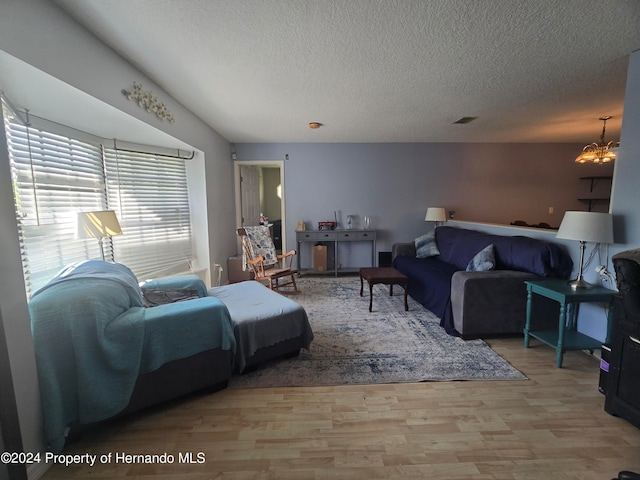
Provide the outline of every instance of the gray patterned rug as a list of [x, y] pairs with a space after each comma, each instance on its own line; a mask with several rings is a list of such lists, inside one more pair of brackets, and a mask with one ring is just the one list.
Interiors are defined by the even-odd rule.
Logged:
[[394, 286], [394, 296], [389, 296], [388, 286], [374, 285], [373, 313], [368, 311], [368, 288], [365, 281], [364, 296], [360, 297], [360, 282], [358, 277], [302, 277], [298, 282], [302, 294], [291, 297], [305, 308], [314, 333], [314, 339], [309, 352], [303, 350], [298, 357], [267, 362], [252, 372], [232, 377], [229, 388], [255, 388], [293, 386], [316, 386], [462, 380], [522, 380], [527, 378], [481, 340], [466, 340], [446, 334], [437, 317], [409, 297], [409, 312], [404, 311], [402, 288]]

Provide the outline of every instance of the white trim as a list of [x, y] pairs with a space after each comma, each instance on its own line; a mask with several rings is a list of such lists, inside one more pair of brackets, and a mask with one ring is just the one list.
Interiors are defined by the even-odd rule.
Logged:
[[[27, 465], [27, 478], [30, 480], [37, 480], [41, 478], [48, 470], [52, 466], [48, 463], [43, 461], [42, 462], [38, 462]], [[44, 457], [45, 452], [40, 452], [41, 457]]]
[[[286, 201], [285, 174], [284, 170], [285, 162], [282, 160], [254, 160], [250, 161], [238, 160], [234, 160], [234, 176], [235, 196], [236, 228], [240, 228], [242, 225], [241, 198], [240, 173], [240, 166], [247, 166], [278, 167], [280, 171], [281, 195], [282, 219], [282, 241], [283, 251], [291, 249], [287, 247], [286, 234]], [[238, 238], [238, 253], [242, 252], [240, 241]]]

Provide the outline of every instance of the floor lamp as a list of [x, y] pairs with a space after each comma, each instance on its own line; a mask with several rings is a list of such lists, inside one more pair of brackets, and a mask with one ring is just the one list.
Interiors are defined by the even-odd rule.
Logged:
[[587, 288], [591, 288], [594, 286], [583, 279], [584, 258], [585, 246], [586, 242], [613, 244], [613, 228], [612, 215], [607, 213], [574, 211], [567, 211], [564, 216], [555, 238], [563, 239], [576, 240], [580, 242], [580, 257], [578, 277], [568, 283], [572, 289]]
[[104, 211], [79, 212], [77, 216], [77, 226], [76, 237], [80, 239], [93, 238], [97, 238], [100, 249], [102, 260], [105, 261], [103, 242], [104, 237], [121, 235], [122, 231], [116, 215], [113, 210], [106, 210]]

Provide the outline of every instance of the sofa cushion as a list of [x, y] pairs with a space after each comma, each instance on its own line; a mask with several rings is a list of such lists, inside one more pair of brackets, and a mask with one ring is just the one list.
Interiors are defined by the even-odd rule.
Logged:
[[416, 255], [417, 258], [426, 258], [439, 255], [440, 253], [438, 249], [435, 237], [435, 231], [433, 230], [415, 239]]
[[490, 244], [475, 255], [472, 259], [467, 266], [466, 271], [472, 272], [493, 270], [495, 267], [495, 262], [494, 245]]
[[573, 264], [571, 259], [559, 246], [544, 241], [523, 236], [512, 236], [494, 235], [478, 231], [449, 227], [437, 227], [436, 232], [436, 240], [440, 254], [438, 258], [442, 261], [455, 265], [459, 270], [464, 270], [478, 252], [493, 243], [496, 263], [495, 269], [502, 270], [513, 270], [533, 273], [545, 277], [555, 277], [566, 278], [570, 275]]
[[454, 265], [439, 261], [437, 257], [419, 258], [404, 256], [397, 256], [393, 264], [396, 269], [410, 278], [408, 293], [414, 299], [423, 305], [437, 316], [442, 319], [450, 308], [450, 294], [451, 278], [457, 269]]

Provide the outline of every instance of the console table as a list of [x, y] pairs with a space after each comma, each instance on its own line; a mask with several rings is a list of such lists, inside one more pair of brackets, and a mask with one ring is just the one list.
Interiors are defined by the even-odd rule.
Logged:
[[[298, 273], [311, 272], [319, 273], [310, 268], [305, 269], [302, 265], [301, 244], [308, 243], [314, 244], [320, 242], [333, 242], [334, 260], [334, 269], [327, 269], [326, 273], [334, 273], [337, 277], [339, 263], [338, 248], [339, 244], [345, 242], [365, 242], [371, 244], [371, 266], [375, 267], [376, 239], [376, 230], [350, 229], [337, 229], [335, 230], [296, 230], [296, 236], [298, 259]], [[359, 268], [341, 269], [340, 271], [344, 272], [349, 271], [358, 272]]]
[[[531, 336], [556, 349], [556, 367], [561, 369], [562, 365], [564, 352], [570, 350], [592, 350], [601, 348], [603, 342], [599, 341], [577, 331], [577, 308], [580, 303], [589, 302], [605, 302], [609, 304], [607, 332], [607, 342], [611, 328], [612, 304], [616, 292], [597, 285], [589, 289], [584, 288], [572, 289], [566, 280], [558, 279], [550, 279], [546, 280], [539, 280], [525, 281], [527, 289], [526, 320], [524, 331], [524, 347], [528, 349]], [[556, 301], [560, 304], [560, 310], [557, 330], [532, 331], [531, 319], [532, 305], [534, 293]], [[573, 306], [569, 320], [567, 322], [567, 312], [568, 306]]]

